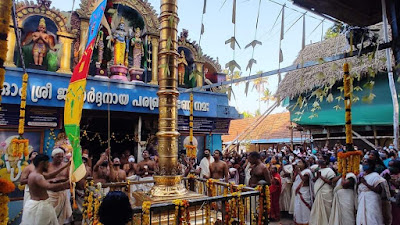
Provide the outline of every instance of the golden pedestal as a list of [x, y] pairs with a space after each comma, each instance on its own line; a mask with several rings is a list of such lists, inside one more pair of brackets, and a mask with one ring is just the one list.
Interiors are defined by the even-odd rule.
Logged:
[[135, 200], [135, 205], [138, 206], [142, 206], [143, 202], [146, 201], [150, 201], [152, 205], [162, 203], [169, 203], [176, 199], [187, 200], [191, 200], [203, 198], [206, 198], [207, 196], [194, 192], [190, 191], [186, 191], [188, 192], [185, 195], [181, 196], [170, 196], [158, 197], [154, 197], [147, 193], [141, 192], [133, 192], [132, 195]]
[[[188, 200], [192, 200], [197, 199], [206, 198], [207, 196], [190, 191], [187, 191], [185, 195], [181, 196], [172, 196], [156, 197], [152, 197], [149, 193], [139, 192], [133, 192], [132, 195], [135, 200], [135, 206], [142, 206], [144, 201], [150, 201], [152, 205], [156, 204], [165, 203], [171, 203], [174, 199]], [[175, 214], [174, 210], [164, 210], [162, 211], [156, 210], [152, 216], [151, 224], [156, 224], [169, 225], [174, 224]], [[191, 224], [205, 224], [206, 218], [204, 205], [202, 209], [201, 206], [189, 206]], [[220, 212], [217, 213], [212, 209], [210, 215], [211, 216], [210, 221], [213, 223], [218, 219], [222, 220], [222, 213]], [[139, 223], [139, 221], [135, 221]]]

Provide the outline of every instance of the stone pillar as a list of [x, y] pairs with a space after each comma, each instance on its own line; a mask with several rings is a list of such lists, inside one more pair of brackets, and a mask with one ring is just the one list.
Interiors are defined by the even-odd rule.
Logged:
[[10, 27], [7, 38], [7, 48], [6, 61], [4, 62], [4, 66], [7, 67], [16, 67], [15, 63], [14, 62], [14, 54], [16, 43], [16, 39], [15, 32], [13, 27]]
[[198, 62], [200, 61], [194, 63], [196, 64], [196, 69], [200, 72], [201, 76], [196, 76], [196, 80], [197, 84], [196, 86], [199, 87], [203, 86], [203, 79], [204, 75], [203, 68], [204, 63], [202, 62]]
[[80, 44], [79, 57], [82, 57], [82, 55], [85, 49], [84, 46], [86, 46], [87, 42], [88, 29], [89, 25], [89, 20], [87, 19], [81, 18], [80, 23]]
[[68, 36], [65, 35], [65, 33], [60, 34], [59, 32], [59, 40], [62, 44], [62, 48], [61, 50], [62, 52], [60, 60], [60, 67], [58, 71], [56, 72], [61, 73], [72, 74], [71, 69], [71, 58], [72, 44], [73, 40], [72, 37], [68, 37], [71, 35], [69, 34], [67, 34]]
[[151, 38], [152, 50], [152, 66], [151, 64], [152, 70], [152, 78], [150, 84], [157, 85], [158, 85], [158, 58], [159, 42], [159, 38], [157, 37], [153, 37]]

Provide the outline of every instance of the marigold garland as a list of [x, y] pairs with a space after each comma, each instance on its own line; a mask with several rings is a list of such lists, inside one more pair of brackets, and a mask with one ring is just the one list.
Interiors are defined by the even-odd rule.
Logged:
[[192, 158], [192, 159], [197, 157], [197, 147], [194, 145], [185, 145], [186, 151], [186, 153], [187, 157]]
[[[208, 195], [208, 196], [212, 197], [217, 195], [215, 184], [214, 183], [218, 180], [212, 179], [208, 179], [206, 182], [207, 189]], [[212, 203], [212, 208], [215, 209], [217, 209], [216, 201]]]
[[18, 157], [20, 158], [23, 154], [26, 158], [29, 154], [29, 140], [27, 139], [14, 138], [11, 142], [12, 156], [14, 157]]
[[183, 200], [177, 199], [172, 201], [175, 205], [175, 220], [174, 224], [183, 225], [183, 224], [190, 225], [190, 218], [189, 203], [187, 200]]
[[[267, 218], [265, 218], [265, 212], [269, 213], [270, 212], [271, 204], [269, 187], [268, 185], [264, 186], [265, 187], [259, 185], [254, 189], [260, 192], [259, 202], [259, 206], [257, 207], [259, 208], [258, 215], [258, 225], [262, 225], [263, 223]], [[263, 188], [265, 188], [264, 192], [263, 189]]]
[[[12, 1], [10, 0], [2, 0], [0, 3], [0, 9], [2, 13], [0, 15], [0, 90], [2, 90], [5, 77], [5, 73], [4, 62], [6, 61], [6, 57], [8, 49], [7, 44], [7, 36], [9, 31], [10, 17], [11, 13]], [[1, 106], [2, 96], [0, 93], [0, 108], [1, 110]]]
[[26, 72], [24, 75], [23, 73], [22, 86], [21, 94], [20, 113], [19, 123], [18, 132], [21, 137], [24, 133], [25, 117], [26, 100], [27, 94], [27, 92], [28, 74]]
[[20, 157], [23, 155], [28, 156], [29, 152], [28, 145], [29, 147], [29, 140], [23, 138], [25, 121], [25, 116], [26, 100], [27, 90], [28, 74], [26, 73], [24, 74], [23, 75], [22, 83], [21, 98], [20, 108], [19, 123], [18, 128], [19, 138], [16, 138], [12, 140], [11, 147], [13, 155], [13, 156], [17, 157], [16, 156]]
[[339, 152], [338, 155], [338, 171], [344, 176], [349, 172], [351, 172], [357, 175], [359, 174], [359, 167], [361, 159], [362, 152], [360, 151], [349, 151], [347, 152]]
[[140, 224], [145, 225], [150, 225], [150, 214], [151, 202], [149, 201], [144, 201], [142, 204], [142, 223]]
[[95, 192], [96, 192], [97, 197], [94, 200], [94, 212], [93, 225], [101, 225], [100, 221], [99, 223], [99, 218], [98, 213], [100, 205], [102, 200], [102, 196], [100, 190], [100, 188], [96, 188]]
[[9, 218], [8, 217], [8, 206], [9, 198], [7, 195], [15, 190], [15, 185], [10, 181], [3, 178], [0, 178], [0, 225], [7, 225], [8, 223]]
[[7, 195], [0, 194], [0, 225], [7, 225], [8, 223], [9, 218], [8, 217], [8, 205], [9, 199]]
[[13, 182], [10, 181], [3, 178], [0, 178], [0, 193], [3, 194], [8, 194], [14, 191], [15, 190], [15, 186]]
[[211, 225], [211, 219], [210, 221], [211, 213], [211, 208], [210, 203], [207, 202], [205, 206], [205, 216], [206, 222], [205, 220], [205, 225]]

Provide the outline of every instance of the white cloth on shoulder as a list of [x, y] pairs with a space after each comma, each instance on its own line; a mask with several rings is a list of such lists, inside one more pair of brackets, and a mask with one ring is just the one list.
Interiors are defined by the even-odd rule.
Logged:
[[353, 189], [343, 189], [342, 182], [343, 178], [339, 179], [334, 190], [334, 194], [331, 213], [329, 221], [329, 225], [354, 225], [356, 221], [355, 214], [356, 216], [357, 202], [357, 194], [356, 189], [357, 185], [357, 176], [353, 173], [347, 173], [345, 179], [353, 178], [355, 182]]
[[[283, 211], [289, 211], [291, 203], [292, 189], [292, 182], [293, 166], [291, 165], [285, 165], [282, 169], [281, 174], [280, 174], [282, 178], [282, 184], [280, 200], [280, 210]], [[290, 176], [289, 177], [285, 177], [285, 174], [290, 174]]]
[[[364, 184], [360, 184], [358, 188], [358, 207], [356, 221], [356, 225], [384, 225], [383, 219], [381, 199], [381, 196], [371, 190]], [[381, 177], [378, 173], [374, 172], [363, 176], [363, 177], [368, 184], [375, 187], [386, 181], [385, 179]]]
[[[331, 210], [333, 198], [333, 190], [332, 186], [326, 183], [320, 178], [315, 182], [314, 189], [315, 201], [314, 201], [311, 212], [309, 224], [312, 225], [316, 225], [329, 224], [329, 221]], [[323, 168], [319, 170], [321, 172], [321, 176], [329, 180], [335, 177], [335, 173], [332, 169], [328, 168]]]
[[212, 157], [211, 156], [209, 161], [205, 156], [200, 162], [200, 166], [201, 170], [200, 174], [200, 178], [204, 178], [204, 174], [205, 175], [208, 177], [210, 177], [210, 164], [214, 162], [214, 158]]
[[[296, 179], [293, 185], [292, 199], [291, 206], [291, 213], [292, 211], [294, 221], [298, 224], [308, 224], [308, 223], [310, 219], [311, 209], [309, 208], [313, 205], [312, 198], [312, 190], [313, 192], [311, 183], [312, 177], [312, 173], [310, 169], [304, 169], [301, 173], [302, 176], [308, 175], [309, 179], [309, 186], [303, 186], [302, 187], [303, 183], [299, 175], [296, 176]], [[299, 189], [298, 193], [296, 193], [297, 189]]]
[[56, 214], [55, 210], [52, 205], [49, 199], [45, 200], [38, 201], [30, 199], [30, 200], [26, 201], [26, 202], [23, 208], [23, 213], [21, 225], [59, 225]]
[[68, 188], [67, 190], [59, 191], [58, 192], [48, 191], [49, 199], [53, 206], [55, 210], [59, 223], [59, 224], [63, 224], [69, 220], [72, 215], [72, 210], [69, 195], [70, 190]]

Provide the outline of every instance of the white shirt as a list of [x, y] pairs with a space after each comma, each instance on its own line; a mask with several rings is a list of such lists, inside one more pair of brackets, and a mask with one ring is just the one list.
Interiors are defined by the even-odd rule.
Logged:
[[205, 176], [210, 177], [210, 164], [214, 162], [214, 158], [210, 156], [210, 159], [208, 159], [205, 157], [201, 160], [200, 165], [201, 170], [200, 174], [200, 178], [203, 178]]

